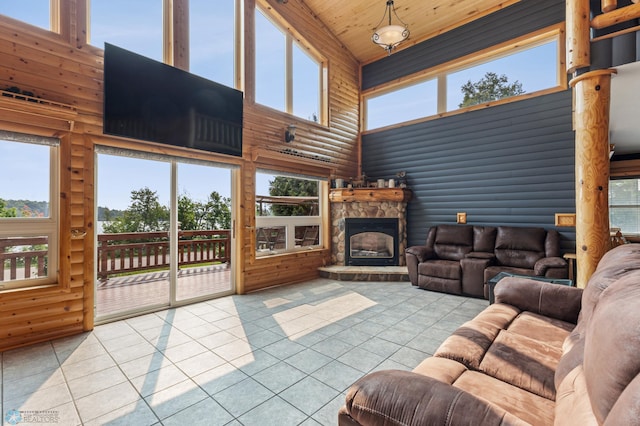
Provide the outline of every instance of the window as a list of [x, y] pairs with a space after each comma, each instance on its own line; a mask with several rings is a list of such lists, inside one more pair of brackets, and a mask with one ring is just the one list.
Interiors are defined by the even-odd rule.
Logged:
[[235, 8], [236, 0], [217, 0], [213, 2], [209, 0], [189, 0], [189, 39], [190, 47], [189, 51], [190, 71], [193, 73], [227, 86], [234, 87], [234, 56], [235, 44], [234, 40], [235, 26]]
[[53, 283], [57, 280], [58, 239], [57, 166], [57, 155], [59, 140], [5, 132], [0, 132], [0, 182], [21, 182], [20, 185], [0, 185], [0, 290], [20, 288]]
[[636, 178], [631, 179], [621, 179], [611, 180], [609, 184], [609, 206], [610, 228], [619, 228], [624, 235], [640, 235], [640, 179]]
[[545, 34], [534, 36], [529, 40], [513, 42], [496, 48], [494, 53], [477, 58], [462, 58], [456, 63], [451, 63], [437, 70], [425, 70], [422, 77], [407, 77], [408, 81], [391, 88], [378, 88], [364, 95], [365, 129], [369, 130], [457, 110], [479, 104], [561, 86], [559, 54], [560, 32], [556, 29]]
[[0, 14], [49, 30], [51, 28], [50, 21], [50, 1], [42, 0], [7, 0], [0, 2]]
[[366, 99], [366, 128], [369, 129], [382, 127], [419, 118], [437, 113], [437, 79], [433, 79], [422, 82], [387, 93], [377, 96]]
[[[508, 79], [508, 84], [519, 82], [522, 86], [523, 93], [530, 93], [555, 86], [558, 80], [557, 74], [558, 70], [557, 62], [558, 52], [558, 45], [557, 41], [552, 41], [499, 58], [493, 59], [483, 63], [475, 65], [447, 75], [447, 111], [455, 110], [462, 107], [464, 95], [462, 88], [467, 82], [475, 83], [481, 81], [489, 73], [494, 73], [499, 76], [505, 75]], [[515, 96], [511, 93], [504, 93], [500, 98]], [[487, 102], [479, 98], [474, 104]]]
[[263, 171], [256, 173], [256, 247], [257, 255], [273, 254], [320, 247], [322, 243], [320, 236], [322, 203], [325, 198], [320, 195], [323, 190], [322, 180], [318, 179], [280, 174], [276, 172]]
[[255, 22], [256, 33], [256, 102], [294, 115], [301, 118], [317, 122], [323, 122], [324, 115], [321, 100], [322, 87], [326, 84], [323, 80], [323, 61], [311, 54], [310, 49], [294, 41], [294, 37], [277, 25], [258, 7]]
[[103, 49], [106, 42], [161, 62], [163, 61], [163, 0], [90, 0], [90, 35], [89, 40], [92, 45]]

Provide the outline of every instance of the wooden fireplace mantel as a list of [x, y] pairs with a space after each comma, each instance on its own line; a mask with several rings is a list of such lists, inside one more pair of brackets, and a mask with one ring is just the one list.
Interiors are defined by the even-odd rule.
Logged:
[[329, 198], [331, 202], [337, 203], [342, 202], [408, 202], [412, 196], [412, 191], [405, 188], [336, 188], [330, 190]]

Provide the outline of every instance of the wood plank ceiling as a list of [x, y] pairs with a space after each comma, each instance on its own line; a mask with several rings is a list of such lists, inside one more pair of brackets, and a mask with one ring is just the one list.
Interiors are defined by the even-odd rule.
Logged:
[[[383, 16], [386, 6], [386, 0], [302, 0], [361, 63], [368, 63], [386, 56], [385, 50], [371, 42], [371, 35]], [[517, 2], [519, 0], [394, 0], [397, 16], [408, 25], [411, 37], [398, 48], [402, 49], [442, 33]], [[397, 24], [396, 18], [393, 17], [392, 23]], [[287, 0], [278, 0], [285, 4]]]

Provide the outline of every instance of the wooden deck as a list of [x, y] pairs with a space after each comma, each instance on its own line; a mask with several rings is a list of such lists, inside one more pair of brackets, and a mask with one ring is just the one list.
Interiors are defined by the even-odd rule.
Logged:
[[[169, 305], [169, 270], [155, 272], [150, 272], [120, 277], [111, 278], [103, 282], [99, 282], [96, 294], [96, 319], [107, 317], [146, 307]], [[218, 294], [227, 293], [232, 290], [230, 267], [229, 263], [214, 266], [185, 268], [179, 270], [175, 296], [178, 301]]]

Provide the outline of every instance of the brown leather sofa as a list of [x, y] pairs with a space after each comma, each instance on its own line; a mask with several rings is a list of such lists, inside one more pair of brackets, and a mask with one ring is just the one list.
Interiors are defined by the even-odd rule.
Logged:
[[413, 285], [430, 290], [449, 293], [488, 298], [489, 294], [487, 282], [501, 271], [523, 275], [540, 276], [548, 278], [568, 278], [568, 264], [560, 255], [560, 237], [558, 231], [535, 227], [517, 227], [509, 226], [487, 227], [480, 226], [443, 224], [431, 227], [428, 231], [425, 245], [406, 248], [406, 261], [410, 280]]
[[412, 371], [388, 370], [370, 373], [356, 382], [348, 391], [345, 404], [339, 412], [339, 425], [562, 425], [640, 425], [640, 286], [640, 244], [627, 244], [615, 248], [605, 254], [584, 290], [578, 288], [514, 277], [502, 279], [495, 287], [496, 301], [473, 319], [463, 325], [444, 341], [433, 356], [426, 359]]

